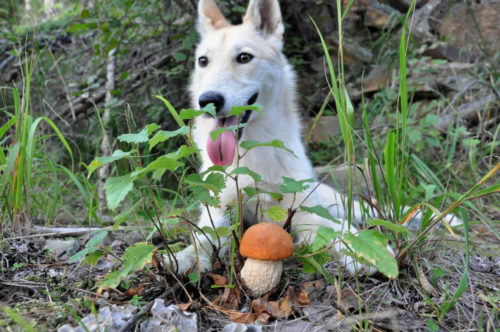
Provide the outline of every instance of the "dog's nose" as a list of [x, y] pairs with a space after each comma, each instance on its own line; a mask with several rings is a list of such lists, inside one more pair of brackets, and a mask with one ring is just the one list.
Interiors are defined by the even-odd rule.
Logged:
[[225, 102], [223, 95], [219, 93], [212, 91], [207, 91], [200, 95], [199, 100], [199, 104], [201, 108], [202, 108], [211, 103], [213, 103], [215, 107], [217, 113], [219, 113], [223, 107]]

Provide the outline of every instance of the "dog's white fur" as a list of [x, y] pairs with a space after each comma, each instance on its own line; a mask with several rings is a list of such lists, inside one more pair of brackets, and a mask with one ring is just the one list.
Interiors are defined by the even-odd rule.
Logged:
[[[240, 141], [251, 140], [266, 142], [276, 139], [281, 140], [296, 156], [284, 150], [271, 147], [260, 147], [249, 150], [239, 162], [239, 166], [245, 166], [261, 175], [263, 182], [258, 183], [259, 188], [277, 192], [283, 176], [299, 180], [315, 178], [313, 168], [306, 154], [301, 138], [301, 126], [296, 104], [295, 73], [282, 52], [284, 28], [278, 0], [251, 0], [241, 25], [230, 25], [212, 0], [199, 0], [198, 27], [201, 39], [196, 51], [196, 59], [205, 56], [209, 60], [206, 67], [196, 66], [190, 88], [193, 106], [198, 109], [200, 95], [207, 91], [216, 91], [225, 97], [225, 104], [219, 115], [227, 115], [233, 106], [244, 105], [254, 93], [258, 92], [257, 103], [262, 104], [262, 113], [253, 112], [244, 130]], [[314, 183], [309, 190], [296, 196], [288, 194], [279, 203], [264, 195], [260, 195], [260, 211], [266, 210], [269, 206], [278, 204], [283, 208], [296, 207], [309, 195], [304, 205], [313, 206], [320, 204], [326, 207], [334, 217], [344, 220], [343, 197], [324, 183], [311, 193]], [[299, 212], [293, 217], [292, 228], [296, 243], [313, 240], [318, 226], [330, 227], [337, 231], [343, 231], [346, 226], [337, 224], [313, 214]], [[220, 194], [221, 208], [203, 208], [198, 227], [212, 226], [211, 218], [216, 227], [229, 226], [229, 220], [224, 208], [236, 202], [236, 190], [234, 181], [228, 179], [226, 187]], [[203, 162], [201, 172], [213, 165], [205, 149], [214, 121], [212, 117], [197, 117], [194, 126], [193, 137], [201, 152]], [[196, 236], [197, 251], [201, 271], [211, 270], [212, 248], [204, 236]], [[177, 254], [178, 272], [183, 273], [196, 267], [197, 257], [195, 248], [191, 245]], [[256, 220], [256, 205], [247, 203], [244, 208], [245, 221], [257, 222], [266, 220]], [[239, 187], [254, 186], [254, 181], [249, 176], [239, 175]], [[244, 65], [234, 60], [242, 52], [251, 54], [254, 58]], [[341, 260], [349, 272], [354, 273], [355, 265], [351, 257], [346, 256]], [[360, 206], [355, 202], [353, 207], [356, 219], [361, 217]], [[339, 251], [342, 244], [336, 244], [335, 249]], [[227, 171], [236, 167], [234, 161]], [[357, 232], [352, 225], [349, 231]], [[363, 270], [364, 266], [358, 265], [358, 270]], [[240, 148], [240, 155], [246, 152]]]
[[[301, 126], [296, 104], [295, 75], [282, 50], [284, 28], [277, 0], [251, 0], [241, 25], [232, 25], [228, 23], [212, 0], [200, 0], [198, 10], [198, 27], [201, 39], [196, 51], [196, 58], [207, 57], [208, 65], [204, 66], [196, 65], [190, 89], [193, 107], [198, 108], [200, 95], [208, 91], [214, 91], [223, 96], [225, 101], [224, 106], [218, 110], [217, 116], [227, 116], [233, 106], [245, 105], [254, 94], [258, 93], [257, 103], [262, 104], [262, 113], [252, 112], [239, 141], [252, 140], [267, 142], [278, 139], [294, 152], [295, 156], [284, 150], [272, 147], [260, 147], [245, 151], [239, 148], [239, 154], [244, 156], [239, 160], [239, 166], [245, 166], [262, 176], [263, 181], [256, 184], [265, 191], [278, 192], [283, 177], [301, 180], [315, 178], [315, 174], [305, 151], [301, 138]], [[307, 197], [304, 205], [309, 206], [321, 205], [328, 209], [332, 216], [344, 221], [344, 199], [341, 194], [324, 184], [313, 184], [306, 191], [295, 196], [287, 193], [279, 203], [263, 193], [259, 195], [259, 207], [255, 202], [245, 204], [243, 213], [245, 222], [269, 221], [263, 212], [273, 205], [280, 205], [283, 209], [296, 208]], [[205, 236], [195, 236], [196, 248], [192, 245], [177, 254], [178, 272], [183, 273], [199, 266], [202, 272], [211, 270], [212, 247]], [[313, 241], [318, 226], [324, 226], [343, 232], [348, 225], [334, 223], [317, 215], [298, 211], [292, 222], [292, 229], [296, 243]], [[230, 220], [225, 208], [236, 203], [236, 183], [228, 177], [225, 189], [219, 195], [221, 208], [203, 208], [198, 226], [220, 227], [229, 226]], [[194, 123], [193, 138], [202, 155], [202, 172], [213, 165], [205, 148], [214, 124], [214, 118], [201, 116]], [[375, 270], [355, 262], [350, 256], [343, 256], [341, 262], [351, 274], [371, 272]], [[249, 175], [238, 175], [239, 188], [256, 185]], [[354, 200], [352, 208], [354, 219], [361, 223], [362, 215], [360, 204]], [[238, 63], [235, 58], [242, 53], [252, 54], [253, 58], [247, 63]], [[460, 224], [461, 220], [449, 214], [445, 219], [448, 223]], [[344, 245], [338, 241], [332, 249], [340, 252]], [[236, 168], [236, 154], [233, 163], [227, 168], [228, 172]], [[354, 233], [358, 230], [351, 225], [349, 231]], [[227, 249], [226, 245], [221, 248], [221, 254]], [[420, 211], [414, 218], [420, 219]], [[387, 250], [393, 254], [392, 250], [388, 245]]]

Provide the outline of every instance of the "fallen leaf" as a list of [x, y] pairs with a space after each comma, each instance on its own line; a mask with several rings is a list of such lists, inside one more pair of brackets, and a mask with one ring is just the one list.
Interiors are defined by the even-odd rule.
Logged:
[[422, 288], [427, 294], [437, 297], [438, 295], [437, 291], [435, 289], [429, 281], [423, 272], [420, 266], [417, 265], [418, 279], [420, 284]]
[[294, 305], [299, 306], [307, 306], [311, 305], [307, 292], [303, 290], [298, 290], [291, 286], [287, 289], [287, 294], [285, 297], [286, 300]]
[[237, 310], [241, 301], [240, 293], [239, 289], [235, 288], [225, 288], [223, 293], [220, 299], [220, 304], [224, 307], [230, 309]]
[[123, 297], [126, 298], [132, 297], [135, 295], [140, 295], [142, 292], [144, 287], [143, 283], [136, 288], [132, 287], [128, 289], [124, 294], [123, 292]]
[[228, 285], [228, 279], [225, 277], [217, 274], [211, 273], [207, 273], [207, 277], [208, 276], [212, 278], [215, 285], [218, 286]]
[[263, 325], [267, 324], [269, 319], [271, 316], [269, 314], [265, 313], [261, 313], [256, 319], [259, 323]]
[[229, 319], [233, 322], [238, 323], [248, 324], [251, 324], [255, 322], [257, 316], [254, 314], [250, 312], [251, 313], [246, 313], [234, 312], [236, 313], [232, 313], [229, 315]]
[[197, 302], [193, 301], [192, 302], [186, 303], [176, 304], [176, 305], [181, 311], [185, 311], [189, 309], [191, 307]]
[[258, 316], [263, 313], [267, 313], [272, 317], [280, 319], [289, 317], [292, 313], [292, 309], [288, 301], [284, 297], [278, 301], [269, 301], [265, 298], [261, 297], [252, 301], [252, 307]]

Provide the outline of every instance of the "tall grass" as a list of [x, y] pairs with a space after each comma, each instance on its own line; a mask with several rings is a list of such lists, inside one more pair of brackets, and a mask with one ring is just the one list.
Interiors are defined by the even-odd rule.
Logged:
[[[351, 168], [355, 161], [355, 145], [360, 144], [368, 149], [368, 160], [374, 191], [378, 204], [378, 211], [384, 215], [381, 217], [395, 224], [405, 224], [420, 211], [421, 226], [416, 238], [409, 242], [405, 232], [393, 234], [397, 248], [401, 249], [397, 257], [398, 261], [403, 259], [427, 235], [429, 231], [453, 212], [457, 213], [457, 209], [465, 202], [500, 191], [500, 181], [486, 188], [480, 189], [500, 168], [500, 164], [493, 165], [490, 171], [464, 194], [445, 193], [445, 185], [439, 186], [443, 193], [437, 201], [444, 201], [448, 196], [455, 200], [441, 212], [439, 208], [425, 202], [418, 203], [409, 209], [405, 208], [411, 197], [408, 186], [409, 163], [435, 182], [440, 183], [439, 177], [429, 169], [421, 159], [410, 153], [407, 144], [408, 132], [409, 102], [407, 76], [407, 54], [409, 37], [407, 24], [415, 4], [413, 0], [402, 24], [399, 46], [399, 91], [396, 112], [396, 120], [386, 138], [383, 152], [377, 151], [371, 134], [366, 106], [363, 99], [362, 117], [363, 121], [364, 141], [357, 142], [353, 131], [354, 119], [354, 110], [349, 98], [344, 80], [344, 72], [342, 38], [342, 21], [350, 7], [352, 0], [347, 5], [343, 12], [341, 1], [337, 0], [338, 38], [339, 42], [337, 71], [335, 70], [327, 45], [316, 24], [314, 23], [321, 41], [330, 76], [330, 90], [328, 98], [333, 95], [339, 123], [344, 144], [345, 159], [349, 166], [348, 183], [348, 221], [352, 220], [353, 180]], [[437, 313], [438, 319], [444, 317], [466, 290], [469, 279], [469, 248], [468, 221], [465, 213], [459, 213], [463, 220], [463, 228], [465, 248], [465, 265], [460, 283], [454, 294], [447, 297]], [[326, 101], [318, 117], [313, 123], [314, 126], [325, 107]], [[386, 224], [388, 231], [395, 229]], [[451, 163], [451, 155], [446, 159]], [[491, 228], [498, 236], [493, 227], [489, 224]]]
[[[47, 199], [50, 195], [61, 196], [57, 191], [61, 189], [58, 185], [57, 180], [60, 169], [65, 173], [64, 168], [51, 162], [45, 164], [49, 167], [45, 171], [52, 173], [52, 179], [45, 183], [41, 183], [42, 177], [39, 168], [40, 164], [38, 160], [44, 151], [37, 151], [40, 147], [38, 133], [42, 122], [49, 126], [65, 148], [71, 159], [71, 168], [74, 168], [74, 160], [72, 151], [67, 141], [53, 121], [45, 116], [33, 118], [30, 105], [31, 81], [35, 62], [37, 57], [35, 53], [24, 54], [25, 60], [22, 95], [16, 87], [1, 87], [2, 91], [11, 91], [13, 103], [12, 108], [4, 110], [9, 119], [0, 127], [0, 141], [2, 145], [0, 155], [0, 166], [2, 173], [0, 180], [0, 197], [3, 202], [2, 209], [2, 224], [6, 221], [6, 216], [12, 221], [14, 226], [19, 226], [20, 222], [30, 215], [31, 197], [36, 190], [41, 190], [44, 196], [41, 200], [39, 206], [51, 209], [55, 208], [57, 202], [53, 199], [51, 205]], [[50, 187], [56, 191], [49, 192], [42, 188], [34, 189], [41, 184], [46, 185], [50, 182]], [[44, 156], [45, 160], [50, 161], [49, 156]], [[43, 135], [41, 139], [48, 139]], [[71, 173], [70, 169], [65, 169]]]

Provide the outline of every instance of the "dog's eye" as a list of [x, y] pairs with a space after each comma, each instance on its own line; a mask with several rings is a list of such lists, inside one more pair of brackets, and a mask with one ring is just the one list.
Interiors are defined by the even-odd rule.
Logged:
[[242, 52], [244, 53], [240, 53], [236, 58], [236, 61], [241, 64], [245, 64], [250, 62], [253, 58], [253, 55], [252, 55], [248, 53]]
[[206, 67], [208, 65], [208, 61], [209, 62], [207, 57], [206, 56], [202, 56], [198, 58], [198, 63], [200, 67]]

